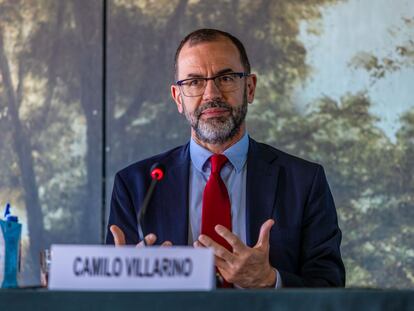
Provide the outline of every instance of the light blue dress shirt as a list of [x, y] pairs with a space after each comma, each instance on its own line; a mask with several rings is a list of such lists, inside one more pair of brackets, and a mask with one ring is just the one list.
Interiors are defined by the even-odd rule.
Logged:
[[[247, 133], [238, 142], [226, 150], [222, 153], [230, 160], [222, 167], [220, 174], [228, 190], [231, 205], [232, 225], [232, 232], [236, 235], [246, 244], [246, 176], [247, 172], [246, 165], [249, 140]], [[190, 153], [191, 161], [189, 179], [190, 177], [189, 188], [189, 200], [190, 208], [189, 213], [190, 235], [189, 233], [190, 242], [197, 240], [201, 229], [202, 200], [204, 188], [209, 178], [211, 170], [211, 165], [209, 159], [213, 153], [199, 145], [191, 138], [190, 145]]]
[[[223, 167], [220, 173], [221, 177], [227, 188], [229, 195], [231, 205], [232, 227], [232, 232], [246, 245], [246, 187], [247, 165], [247, 156], [249, 144], [249, 139], [247, 133], [236, 143], [227, 149], [223, 153], [229, 160]], [[190, 145], [190, 155], [191, 161], [189, 179], [189, 246], [198, 239], [201, 229], [202, 202], [203, 192], [210, 175], [211, 169], [211, 165], [209, 159], [213, 153], [199, 145], [191, 138]], [[277, 282], [275, 287], [278, 288], [282, 286], [280, 276], [277, 270]]]

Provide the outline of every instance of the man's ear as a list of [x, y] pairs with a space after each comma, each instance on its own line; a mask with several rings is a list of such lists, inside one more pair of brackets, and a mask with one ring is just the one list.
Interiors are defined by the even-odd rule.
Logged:
[[247, 77], [246, 81], [247, 95], [247, 99], [248, 103], [252, 103], [253, 102], [256, 88], [257, 81], [257, 77], [255, 74], [251, 74]]
[[181, 115], [182, 114], [184, 110], [183, 109], [183, 105], [182, 96], [179, 87], [176, 85], [171, 85], [171, 95], [177, 106], [178, 111]]

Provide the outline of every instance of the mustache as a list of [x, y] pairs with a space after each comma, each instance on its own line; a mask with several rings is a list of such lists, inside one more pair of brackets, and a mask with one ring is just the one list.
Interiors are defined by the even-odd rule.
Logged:
[[195, 114], [197, 118], [198, 119], [203, 112], [204, 111], [211, 108], [222, 108], [227, 109], [230, 111], [232, 111], [232, 107], [228, 103], [220, 101], [210, 101], [201, 106], [196, 109]]

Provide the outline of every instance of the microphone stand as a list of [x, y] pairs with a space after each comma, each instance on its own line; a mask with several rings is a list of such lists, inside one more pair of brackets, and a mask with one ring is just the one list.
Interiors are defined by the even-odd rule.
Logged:
[[154, 190], [156, 185], [164, 176], [165, 169], [164, 168], [161, 164], [157, 163], [155, 163], [151, 168], [151, 179], [152, 177], [151, 183], [148, 190], [143, 202], [141, 208], [137, 214], [137, 226], [139, 238], [143, 242], [146, 247], [148, 245], [147, 244], [145, 240], [143, 224], [142, 222], [144, 218], [150, 201]]

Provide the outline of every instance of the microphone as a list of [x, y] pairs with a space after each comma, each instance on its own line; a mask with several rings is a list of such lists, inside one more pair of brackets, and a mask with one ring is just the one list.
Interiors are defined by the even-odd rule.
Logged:
[[152, 177], [151, 183], [143, 201], [141, 208], [137, 214], [137, 220], [138, 234], [141, 241], [143, 241], [144, 245], [147, 246], [145, 239], [144, 231], [142, 222], [145, 216], [149, 202], [150, 202], [153, 192], [157, 183], [163, 179], [165, 174], [165, 166], [157, 162], [151, 166], [150, 173], [151, 179]]

